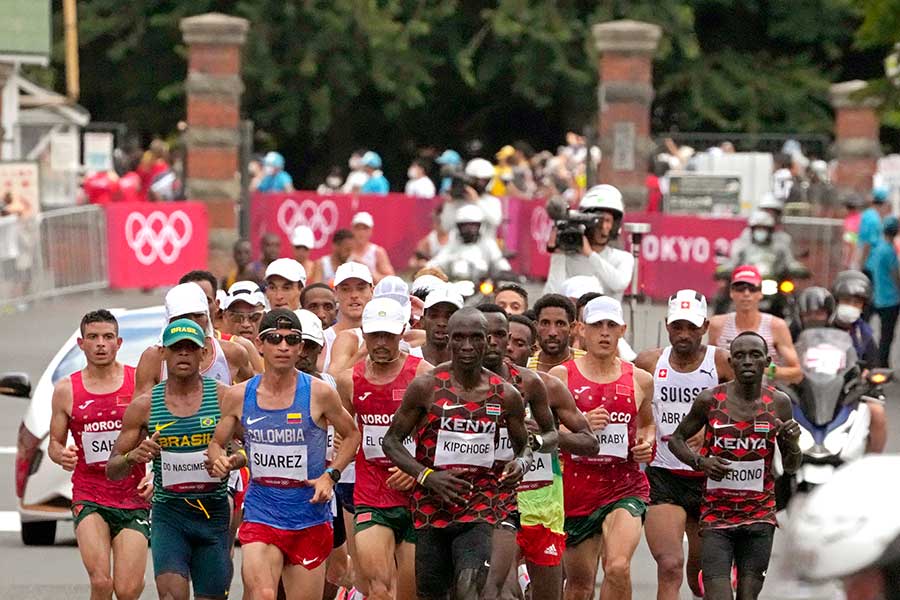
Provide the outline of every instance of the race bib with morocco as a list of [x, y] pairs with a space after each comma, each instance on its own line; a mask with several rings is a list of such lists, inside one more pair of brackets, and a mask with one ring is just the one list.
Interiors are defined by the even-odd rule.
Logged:
[[274, 487], [300, 487], [305, 485], [308, 478], [307, 467], [308, 461], [306, 445], [294, 445], [284, 446], [254, 443], [251, 447], [250, 466], [252, 479], [263, 485]]
[[733, 461], [730, 465], [731, 469], [721, 481], [715, 481], [711, 478], [707, 478], [707, 490], [719, 490], [763, 492], [764, 483], [765, 463], [763, 459], [751, 461]]
[[97, 465], [107, 462], [113, 446], [119, 434], [119, 430], [112, 431], [92, 432], [84, 432], [82, 435], [82, 445], [86, 463], [90, 465]]
[[190, 452], [174, 452], [162, 450], [160, 460], [163, 488], [168, 491], [179, 493], [212, 491], [215, 487], [221, 483], [220, 479], [209, 476], [205, 465], [206, 459], [205, 450]]
[[626, 459], [629, 451], [628, 442], [628, 423], [608, 423], [604, 429], [595, 431], [594, 434], [599, 443], [599, 450], [596, 456], [590, 457], [585, 456], [573, 457], [573, 459], [585, 462], [605, 462], [610, 458]]
[[494, 432], [470, 433], [447, 431], [443, 429], [439, 431], [434, 461], [435, 466], [441, 467], [448, 466], [475, 467], [483, 467], [488, 468], [492, 466], [495, 460], [494, 443]]
[[[363, 425], [362, 438], [361, 443], [365, 457], [368, 461], [392, 465], [393, 463], [386, 457], [382, 448], [382, 443], [389, 426], [377, 425]], [[403, 445], [412, 456], [415, 456], [416, 450], [416, 442], [409, 435], [404, 441]]]

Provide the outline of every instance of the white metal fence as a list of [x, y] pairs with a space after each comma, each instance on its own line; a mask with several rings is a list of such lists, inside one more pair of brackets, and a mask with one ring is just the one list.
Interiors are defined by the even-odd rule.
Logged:
[[85, 206], [48, 211], [27, 219], [9, 216], [0, 217], [0, 306], [8, 307], [45, 297], [104, 288], [108, 286], [106, 221], [103, 209], [98, 206]]

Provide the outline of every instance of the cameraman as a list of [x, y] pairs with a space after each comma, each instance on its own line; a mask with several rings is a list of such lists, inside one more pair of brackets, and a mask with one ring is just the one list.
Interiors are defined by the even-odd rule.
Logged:
[[442, 226], [445, 231], [451, 232], [451, 244], [455, 238], [456, 224], [455, 216], [458, 210], [467, 204], [475, 204], [480, 208], [484, 216], [481, 234], [484, 239], [496, 240], [497, 231], [503, 220], [502, 204], [498, 198], [487, 192], [487, 188], [494, 177], [494, 166], [485, 159], [477, 158], [468, 162], [463, 172], [455, 171], [450, 172], [451, 182], [447, 207], [442, 216]]
[[[548, 205], [548, 214], [557, 221], [548, 239], [547, 250], [552, 253], [551, 262], [544, 294], [561, 293], [563, 282], [569, 278], [578, 275], [591, 275], [598, 278], [606, 295], [621, 301], [625, 290], [631, 282], [635, 259], [630, 253], [609, 246], [610, 241], [617, 239], [624, 215], [624, 207], [621, 193], [613, 185], [603, 184], [595, 186], [586, 192], [580, 202], [576, 219], [571, 219], [568, 209], [561, 210], [558, 200], [552, 198]], [[576, 244], [569, 246], [563, 243], [570, 237], [571, 233], [561, 236], [560, 245], [556, 244], [560, 226], [570, 233], [580, 223], [586, 221], [585, 217], [597, 217], [590, 222], [585, 223], [579, 248]]]

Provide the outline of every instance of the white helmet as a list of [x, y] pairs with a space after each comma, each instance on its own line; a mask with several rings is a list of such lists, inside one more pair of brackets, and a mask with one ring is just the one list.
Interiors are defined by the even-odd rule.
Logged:
[[601, 184], [593, 187], [588, 190], [580, 201], [579, 209], [583, 211], [592, 210], [606, 210], [614, 213], [616, 218], [621, 219], [624, 214], [624, 206], [621, 192], [614, 186], [607, 184]]
[[772, 209], [780, 211], [784, 211], [784, 204], [783, 200], [777, 198], [770, 192], [765, 192], [758, 203], [757, 209], [761, 210], [768, 209]]
[[456, 224], [469, 223], [482, 223], [484, 219], [484, 214], [480, 207], [474, 204], [467, 203], [458, 209], [456, 213]]
[[494, 177], [495, 173], [494, 166], [487, 160], [482, 158], [475, 158], [468, 162], [465, 168], [465, 174], [478, 179], [490, 179]]
[[868, 568], [890, 567], [895, 570], [900, 562], [900, 515], [896, 503], [900, 493], [900, 480], [895, 476], [900, 470], [900, 455], [868, 455], [836, 471], [831, 480], [812, 492], [803, 504], [791, 514], [787, 533], [789, 537], [789, 555], [794, 557], [799, 574], [805, 579], [817, 581], [839, 578], [856, 573]]
[[772, 215], [762, 210], [755, 210], [750, 216], [748, 220], [748, 226], [752, 228], [755, 227], [765, 227], [774, 229], [775, 225], [775, 221]]

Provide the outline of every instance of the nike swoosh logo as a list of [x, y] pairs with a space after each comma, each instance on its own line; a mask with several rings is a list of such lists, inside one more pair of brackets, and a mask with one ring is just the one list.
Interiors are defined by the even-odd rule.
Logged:
[[249, 418], [247, 419], [247, 423], [248, 425], [252, 425], [268, 417], [266, 416], [260, 416], [262, 417], [253, 418]]
[[301, 563], [302, 561], [303, 566], [307, 566], [314, 563], [319, 560], [317, 556], [316, 558], [312, 559], [302, 559]]
[[149, 527], [149, 522], [145, 520], [136, 520], [135, 522], [138, 524]]
[[85, 402], [77, 407], [81, 410], [83, 410], [87, 408], [90, 404], [94, 403], [95, 400], [89, 400]]
[[458, 404], [447, 404], [440, 407], [444, 410], [450, 410], [460, 408], [464, 405]]
[[714, 424], [713, 423], [713, 428], [715, 429], [719, 429], [730, 426], [728, 424], [718, 423]]
[[155, 426], [155, 431], [158, 432], [163, 430], [176, 423], [177, 423], [177, 420], [175, 420], [170, 422], [163, 425], [156, 424], [158, 425]]

